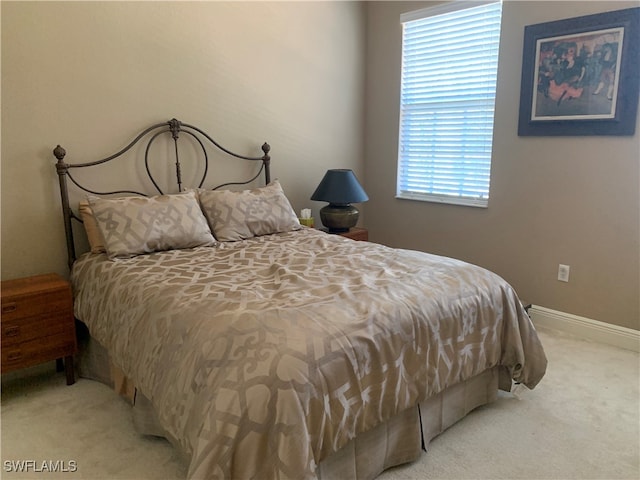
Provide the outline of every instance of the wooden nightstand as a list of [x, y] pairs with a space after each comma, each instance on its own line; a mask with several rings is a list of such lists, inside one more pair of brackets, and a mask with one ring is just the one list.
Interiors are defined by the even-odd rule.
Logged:
[[339, 233], [339, 235], [355, 240], [360, 241], [368, 241], [368, 230], [365, 228], [357, 227], [353, 227], [348, 231]]
[[327, 228], [321, 227], [320, 229], [328, 233], [335, 234], [359, 241], [368, 241], [368, 231], [366, 228], [358, 227], [354, 227], [344, 232], [329, 232]]
[[1, 374], [53, 360], [60, 366], [63, 357], [67, 386], [75, 383], [73, 356], [77, 349], [71, 285], [58, 274], [46, 274], [1, 282]]

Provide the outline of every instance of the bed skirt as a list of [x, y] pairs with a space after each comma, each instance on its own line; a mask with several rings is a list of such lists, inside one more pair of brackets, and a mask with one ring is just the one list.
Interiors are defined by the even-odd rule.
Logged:
[[[494, 367], [464, 382], [449, 387], [440, 393], [420, 403], [418, 407], [408, 409], [396, 415], [386, 422], [352, 440], [339, 450], [320, 462], [318, 468], [318, 477], [323, 480], [330, 479], [342, 480], [346, 478], [373, 479], [388, 468], [417, 460], [431, 440], [476, 408], [496, 400], [499, 386], [505, 379], [505, 372], [499, 367]], [[89, 335], [85, 325], [78, 321], [79, 352], [76, 357], [78, 376], [98, 381], [112, 387], [132, 404], [132, 414], [134, 427], [140, 434], [166, 437], [175, 447], [178, 443], [163, 430], [150, 403], [119, 370], [110, 363], [108, 351]]]

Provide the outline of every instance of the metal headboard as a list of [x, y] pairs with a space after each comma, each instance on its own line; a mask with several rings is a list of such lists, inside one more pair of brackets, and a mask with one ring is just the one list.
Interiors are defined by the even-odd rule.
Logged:
[[91, 162], [74, 164], [65, 163], [66, 150], [59, 145], [52, 152], [57, 159], [56, 168], [59, 179], [61, 197], [67, 246], [68, 264], [70, 269], [76, 259], [76, 255], [72, 224], [72, 219], [82, 223], [80, 216], [73, 211], [70, 205], [67, 178], [80, 189], [88, 193], [96, 195], [117, 195], [124, 194], [148, 196], [146, 193], [130, 190], [95, 191], [84, 186], [72, 176], [70, 170], [95, 166], [109, 162], [124, 155], [145, 138], [149, 138], [146, 145], [144, 159], [146, 174], [155, 189], [160, 194], [164, 193], [153, 175], [149, 166], [149, 152], [152, 145], [158, 137], [164, 134], [171, 134], [175, 153], [175, 178], [178, 192], [182, 192], [182, 167], [179, 156], [178, 141], [182, 132], [194, 139], [203, 152], [204, 171], [197, 188], [203, 187], [209, 168], [209, 158], [206, 146], [207, 141], [221, 151], [231, 156], [244, 160], [262, 162], [260, 169], [253, 177], [245, 181], [228, 182], [217, 185], [213, 190], [233, 185], [245, 185], [255, 181], [263, 171], [266, 185], [270, 182], [270, 145], [265, 142], [261, 148], [264, 155], [257, 157], [253, 157], [237, 154], [223, 147], [200, 128], [179, 121], [174, 118], [166, 122], [152, 125], [137, 135], [134, 140], [121, 150], [111, 156]]

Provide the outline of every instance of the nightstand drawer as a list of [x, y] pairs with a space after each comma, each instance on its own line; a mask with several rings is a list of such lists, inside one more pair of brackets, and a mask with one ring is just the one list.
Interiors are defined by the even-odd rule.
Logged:
[[68, 309], [67, 310], [53, 313], [44, 313], [38, 316], [20, 319], [8, 320], [3, 317], [1, 324], [1, 344], [2, 348], [19, 343], [32, 340], [38, 338], [46, 337], [72, 330], [74, 320], [72, 310]]
[[1, 352], [2, 362], [2, 373], [17, 369], [31, 366], [58, 358], [66, 357], [75, 353], [76, 347], [74, 331], [66, 331], [50, 336], [45, 339], [40, 338], [7, 347], [3, 347]]
[[49, 314], [60, 311], [69, 310], [72, 306], [71, 296], [62, 294], [65, 290], [58, 290], [41, 293], [3, 298], [1, 308], [2, 322], [34, 316], [41, 314]]

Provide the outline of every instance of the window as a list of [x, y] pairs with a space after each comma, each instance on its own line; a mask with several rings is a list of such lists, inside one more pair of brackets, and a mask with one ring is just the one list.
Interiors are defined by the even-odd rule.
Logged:
[[489, 197], [493, 126], [502, 2], [472, 6], [459, 2], [451, 2], [445, 5], [401, 15], [403, 37], [397, 197], [401, 198], [486, 207]]

